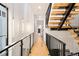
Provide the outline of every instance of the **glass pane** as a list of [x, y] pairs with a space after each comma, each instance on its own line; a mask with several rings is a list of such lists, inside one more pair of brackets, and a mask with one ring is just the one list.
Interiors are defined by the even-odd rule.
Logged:
[[[30, 45], [30, 37], [28, 36], [27, 38], [23, 40], [23, 56], [28, 56], [29, 55]], [[27, 42], [27, 43], [26, 44], [26, 42]]]
[[[7, 9], [0, 5], [0, 52], [2, 50], [6, 47], [6, 43], [7, 33]], [[0, 54], [2, 57], [2, 55], [5, 56], [6, 55], [6, 51], [4, 51], [4, 52]]]
[[47, 40], [46, 38], [47, 43], [46, 41], [49, 51], [49, 55], [54, 56], [63, 56], [63, 43], [61, 42], [56, 38], [52, 36], [47, 34], [46, 36]]
[[[4, 49], [6, 45], [6, 36], [2, 36], [4, 37], [0, 37], [0, 51]], [[1, 57], [2, 55], [5, 56], [6, 55], [6, 51], [2, 53], [0, 55]]]
[[[18, 43], [10, 48], [12, 48], [12, 56], [20, 56], [21, 54], [21, 46], [20, 48], [21, 43], [20, 42]], [[17, 51], [17, 52], [16, 53], [16, 51]]]

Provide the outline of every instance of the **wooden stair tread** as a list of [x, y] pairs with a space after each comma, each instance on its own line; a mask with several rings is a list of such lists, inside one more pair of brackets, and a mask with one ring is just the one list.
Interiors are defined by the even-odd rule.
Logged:
[[66, 12], [64, 11], [53, 11], [52, 10], [51, 15], [58, 14], [64, 14]]
[[79, 43], [79, 40], [75, 40], [75, 41]]
[[71, 11], [70, 14], [78, 14], [79, 12], [79, 11]]
[[[68, 6], [69, 3], [53, 3], [55, 4], [51, 4], [54, 6]], [[76, 5], [77, 5], [77, 4], [76, 3]]]
[[[60, 14], [62, 15], [66, 12], [64, 11], [53, 11], [52, 10], [51, 15], [55, 15]], [[73, 15], [78, 14], [79, 12], [79, 11], [71, 11], [70, 14]]]
[[[63, 20], [62, 17], [50, 17], [49, 20]], [[74, 18], [72, 17], [68, 17], [67, 20], [72, 20]]]
[[69, 31], [71, 35], [77, 43], [79, 46], [79, 36], [73, 31], [75, 30], [67, 30]]
[[[63, 22], [61, 22], [48, 22], [48, 24], [59, 24]], [[66, 22], [63, 24], [72, 24], [70, 22]]]
[[79, 40], [74, 40], [78, 43], [76, 44], [79, 44]]
[[[47, 26], [50, 28], [59, 28], [59, 26]], [[72, 28], [69, 26], [62, 26], [62, 28]]]
[[[62, 7], [63, 7], [63, 8], [68, 6], [70, 4], [68, 3], [54, 3], [56, 4], [52, 4], [52, 8], [56, 9]], [[79, 3], [77, 3], [73, 6], [75, 7], [79, 7]]]
[[76, 37], [76, 40], [79, 40], [79, 37]]
[[68, 30], [71, 34], [72, 37], [75, 38], [77, 37], [77, 34], [73, 31], [75, 30]]
[[79, 3], [76, 3], [75, 6], [79, 6]]
[[54, 3], [56, 4], [52, 4], [52, 8], [56, 8], [63, 7], [67, 7], [69, 3]]

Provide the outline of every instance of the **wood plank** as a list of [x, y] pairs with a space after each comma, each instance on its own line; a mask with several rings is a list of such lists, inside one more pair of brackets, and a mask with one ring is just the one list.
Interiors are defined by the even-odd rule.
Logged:
[[73, 31], [75, 30], [67, 30], [69, 31], [71, 35], [78, 44], [79, 44], [79, 36]]
[[76, 3], [75, 6], [79, 6], [79, 3]]
[[[63, 22], [61, 22], [48, 22], [48, 24], [59, 24]], [[70, 22], [66, 22], [63, 24], [72, 24]]]
[[[52, 4], [52, 8], [56, 9], [62, 7], [63, 7], [63, 8], [68, 6], [69, 3], [54, 3], [56, 4]], [[79, 3], [77, 3], [76, 2], [75, 7], [79, 7]]]
[[[59, 28], [59, 26], [47, 26], [50, 28]], [[72, 28], [69, 26], [62, 26], [62, 28]]]
[[52, 10], [51, 15], [60, 14], [64, 14], [66, 12], [64, 11], [53, 11]]
[[74, 40], [78, 43], [79, 43], [79, 40]]
[[[51, 17], [48, 19], [53, 20], [63, 20], [62, 17]], [[67, 20], [72, 20], [74, 18], [72, 17], [68, 17]]]
[[71, 34], [72, 37], [75, 38], [77, 37], [77, 34], [73, 31], [75, 30], [68, 30]]
[[56, 4], [52, 4], [52, 8], [56, 8], [63, 7], [67, 7], [69, 3], [54, 3]]
[[[52, 10], [51, 15], [55, 15], [60, 14], [61, 15], [65, 13], [65, 11], [53, 11]], [[79, 13], [79, 11], [71, 11], [70, 13], [71, 15], [75, 15]]]
[[79, 36], [74, 39], [79, 40]]
[[74, 15], [79, 13], [79, 11], [71, 11], [70, 14], [74, 14]]

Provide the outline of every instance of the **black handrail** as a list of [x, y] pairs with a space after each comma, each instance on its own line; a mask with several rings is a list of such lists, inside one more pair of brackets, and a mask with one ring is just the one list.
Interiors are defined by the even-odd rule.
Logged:
[[[58, 41], [63, 44], [63, 56], [65, 56], [66, 43], [63, 42], [64, 42], [53, 36], [50, 34], [46, 33], [46, 35], [48, 35], [54, 38]], [[47, 37], [47, 36], [46, 36]], [[48, 38], [47, 39], [48, 39]]]
[[[2, 50], [0, 52], [1, 53], [7, 50], [20, 42], [21, 44], [21, 57], [23, 54], [23, 40], [28, 37], [30, 36], [30, 42], [31, 40], [31, 35], [33, 34], [34, 36], [34, 33], [32, 33], [27, 36], [23, 38], [22, 39], [15, 42], [10, 45], [7, 46]], [[29, 46], [30, 48], [31, 50], [31, 41]], [[28, 51], [31, 52], [31, 51], [32, 50]]]
[[47, 9], [46, 14], [46, 25], [48, 25], [49, 18], [51, 9], [52, 3], [50, 3]]
[[68, 11], [66, 13], [65, 17], [63, 19], [62, 23], [61, 23], [59, 28], [57, 29], [60, 30], [61, 29], [64, 23], [69, 15], [75, 4], [76, 3], [70, 3]]
[[67, 56], [79, 56], [79, 52], [75, 52], [77, 53], [73, 53]]

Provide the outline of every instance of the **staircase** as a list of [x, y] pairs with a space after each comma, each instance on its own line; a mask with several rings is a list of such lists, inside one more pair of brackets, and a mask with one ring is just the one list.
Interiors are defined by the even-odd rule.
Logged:
[[51, 4], [51, 9], [48, 22], [48, 28], [53, 29], [71, 29], [73, 27], [70, 26], [71, 22], [70, 21], [75, 18], [73, 17], [79, 13], [79, 8], [78, 10], [79, 6], [79, 3], [54, 3], [56, 4]]

